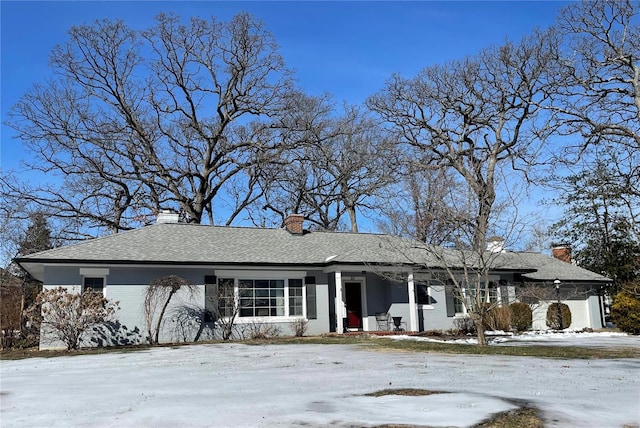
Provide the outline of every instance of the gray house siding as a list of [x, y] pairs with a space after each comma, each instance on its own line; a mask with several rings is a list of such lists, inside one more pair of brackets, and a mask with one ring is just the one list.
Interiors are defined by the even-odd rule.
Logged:
[[439, 330], [445, 330], [453, 328], [453, 318], [447, 316], [447, 300], [444, 286], [429, 286], [429, 292], [432, 299], [432, 303], [428, 305], [418, 305], [418, 318], [420, 331]]
[[[88, 276], [100, 276], [105, 278], [104, 294], [110, 301], [119, 302], [119, 308], [113, 321], [87, 335], [83, 344], [102, 346], [146, 343], [148, 337], [144, 311], [145, 293], [148, 285], [152, 280], [162, 276], [171, 275], [181, 276], [197, 286], [195, 293], [190, 294], [185, 290], [180, 290], [173, 297], [165, 313], [159, 337], [160, 342], [179, 342], [220, 338], [214, 322], [203, 322], [206, 302], [204, 278], [215, 273], [214, 268], [180, 267], [144, 267], [122, 266], [98, 268], [84, 268], [77, 266], [46, 266], [44, 272], [44, 288], [49, 289], [62, 286], [71, 292], [82, 293], [83, 277]], [[329, 296], [328, 275], [320, 271], [302, 271], [300, 275], [315, 277], [315, 300], [306, 299], [306, 304], [315, 303], [315, 319], [308, 319], [307, 334], [321, 334], [329, 331]], [[275, 318], [258, 321], [278, 330], [283, 335], [293, 335], [292, 320], [280, 322]], [[251, 329], [257, 326], [257, 322], [239, 317], [236, 320], [236, 337], [248, 337]], [[55, 342], [42, 334], [40, 345], [42, 349], [63, 347], [62, 343]], [[286, 279], [288, 271], [284, 270], [280, 276]], [[244, 271], [239, 269], [237, 276], [242, 277]]]
[[316, 319], [308, 319], [307, 330], [307, 334], [312, 335], [322, 334], [330, 331], [330, 304], [329, 282], [328, 275], [320, 271], [308, 271], [307, 276], [315, 277], [315, 305]]

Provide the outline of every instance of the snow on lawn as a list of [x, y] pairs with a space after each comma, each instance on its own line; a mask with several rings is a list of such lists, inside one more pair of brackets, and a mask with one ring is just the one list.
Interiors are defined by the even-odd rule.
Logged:
[[[521, 334], [506, 333], [502, 331], [486, 331], [488, 343], [492, 345], [515, 346], [522, 345], [569, 346], [600, 348], [617, 347], [623, 347], [640, 348], [640, 336], [632, 336], [625, 333], [615, 332], [599, 332], [595, 333], [566, 331], [561, 332], [541, 331], [526, 332]], [[437, 337], [431, 337], [399, 335], [388, 337], [398, 340], [413, 340], [429, 342], [464, 344], [469, 344], [473, 345], [477, 344], [477, 339], [473, 337], [453, 339], [440, 339]]]
[[[364, 426], [388, 423], [439, 426], [467, 426], [475, 424], [495, 413], [514, 408], [522, 403], [539, 407], [548, 427], [619, 427], [640, 423], [640, 360], [559, 360], [523, 357], [452, 355], [373, 351], [347, 345], [276, 345], [254, 346], [231, 343], [162, 348], [133, 352], [0, 361], [0, 426], [5, 427], [223, 427]], [[369, 393], [391, 388], [418, 388], [449, 393], [426, 396], [363, 396]]]

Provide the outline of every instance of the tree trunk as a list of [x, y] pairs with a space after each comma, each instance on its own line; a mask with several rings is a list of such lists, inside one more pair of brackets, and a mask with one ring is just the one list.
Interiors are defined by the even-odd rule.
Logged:
[[161, 311], [158, 318], [155, 329], [154, 344], [158, 344], [159, 342], [159, 335], [160, 329], [164, 314], [172, 297], [175, 293], [177, 290], [172, 289], [169, 294], [166, 301], [165, 302]]
[[347, 209], [348, 214], [350, 219], [351, 228], [351, 232], [354, 233], [358, 233], [358, 229], [356, 211], [354, 206], [349, 206]]
[[478, 346], [485, 346], [487, 345], [485, 333], [484, 323], [482, 317], [474, 317], [474, 323], [476, 328], [477, 334]]
[[478, 214], [476, 218], [476, 223], [473, 238], [473, 250], [479, 253], [485, 250], [486, 244], [487, 232], [489, 227], [489, 223], [492, 209], [496, 196], [492, 181], [490, 185], [484, 185], [484, 189], [478, 193], [478, 201], [479, 205], [478, 210]]

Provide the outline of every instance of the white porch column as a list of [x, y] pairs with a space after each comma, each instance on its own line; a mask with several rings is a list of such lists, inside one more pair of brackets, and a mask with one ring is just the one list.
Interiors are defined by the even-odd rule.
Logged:
[[418, 331], [418, 309], [416, 304], [414, 276], [413, 272], [409, 272], [408, 275], [408, 282], [407, 280], [409, 303], [409, 309], [410, 313], [409, 320], [409, 331]]
[[343, 320], [346, 316], [346, 311], [345, 304], [343, 296], [343, 288], [341, 274], [340, 270], [334, 273], [335, 287], [335, 311], [337, 324], [336, 331], [342, 334], [343, 330]]

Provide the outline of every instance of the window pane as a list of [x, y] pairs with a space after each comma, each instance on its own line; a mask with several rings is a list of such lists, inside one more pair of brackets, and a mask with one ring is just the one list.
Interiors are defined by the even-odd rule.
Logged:
[[269, 288], [269, 281], [265, 280], [256, 280], [255, 283], [255, 288]]
[[290, 316], [303, 316], [302, 305], [303, 287], [302, 279], [289, 279], [288, 283], [289, 287], [289, 298], [288, 303]]
[[101, 293], [103, 292], [104, 286], [104, 278], [92, 278], [86, 277], [88, 278], [84, 278], [84, 290], [86, 291], [90, 289], [92, 292]]
[[240, 280], [241, 307], [244, 309], [240, 311], [240, 316], [285, 316], [285, 280]]

